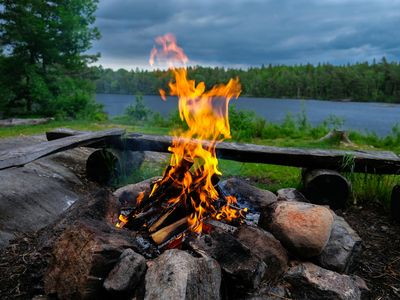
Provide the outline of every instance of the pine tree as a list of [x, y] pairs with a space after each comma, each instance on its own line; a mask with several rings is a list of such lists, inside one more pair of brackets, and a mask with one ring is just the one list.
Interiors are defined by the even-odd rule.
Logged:
[[[3, 9], [0, 13], [0, 37], [2, 42], [1, 46], [4, 53], [0, 61], [2, 73], [0, 80], [0, 93], [8, 96], [3, 104], [6, 114], [40, 114], [53, 115], [57, 113], [69, 117], [75, 117], [81, 112], [94, 105], [92, 97], [94, 89], [88, 77], [88, 71], [87, 64], [96, 60], [99, 55], [84, 55], [86, 51], [90, 49], [92, 41], [100, 37], [99, 31], [93, 26], [98, 0], [55, 0], [51, 1], [35, 0], [0, 0]], [[3, 89], [8, 86], [8, 90]]]

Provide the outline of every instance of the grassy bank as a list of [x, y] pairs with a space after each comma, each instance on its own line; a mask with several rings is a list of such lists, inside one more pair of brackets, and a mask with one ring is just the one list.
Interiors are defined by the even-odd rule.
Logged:
[[[233, 141], [246, 142], [274, 146], [311, 148], [361, 150], [390, 150], [400, 154], [400, 129], [397, 125], [392, 129], [392, 134], [384, 138], [380, 138], [374, 134], [363, 134], [351, 131], [349, 135], [354, 145], [345, 145], [336, 140], [321, 141], [320, 138], [327, 134], [330, 130], [340, 128], [340, 120], [333, 117], [318, 126], [311, 126], [304, 113], [296, 116], [287, 116], [283, 124], [274, 124], [256, 117], [253, 113], [234, 110], [230, 111], [230, 121]], [[102, 130], [114, 127], [124, 128], [129, 132], [136, 132], [162, 135], [167, 134], [172, 130], [183, 126], [176, 112], [167, 118], [141, 111], [136, 112], [134, 106], [130, 113], [109, 121], [99, 122], [93, 122], [81, 120], [69, 121], [53, 121], [47, 124], [31, 126], [0, 127], [0, 138], [27, 135], [42, 134], [48, 130], [61, 127], [66, 127], [78, 130]], [[275, 191], [280, 188], [287, 187], [294, 187], [301, 188], [301, 176], [299, 168], [251, 163], [243, 163], [225, 160], [220, 160], [220, 168], [225, 178], [234, 176], [242, 178], [260, 187]], [[358, 204], [376, 202], [380, 203], [387, 207], [389, 203], [391, 190], [394, 185], [400, 183], [400, 176], [378, 175], [350, 173], [345, 175], [353, 184], [353, 202]], [[154, 176], [160, 175], [165, 167], [166, 163], [146, 163], [131, 176], [120, 183], [135, 182]]]

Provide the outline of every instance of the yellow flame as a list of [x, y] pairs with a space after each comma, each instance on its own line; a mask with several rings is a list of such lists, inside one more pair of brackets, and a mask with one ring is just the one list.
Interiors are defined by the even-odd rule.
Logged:
[[[175, 81], [169, 83], [169, 94], [178, 97], [180, 118], [187, 123], [189, 129], [175, 132], [175, 136], [169, 149], [172, 153], [170, 165], [172, 166], [167, 176], [175, 181], [179, 174], [174, 174], [185, 158], [194, 162], [192, 173], [187, 172], [179, 183], [188, 194], [192, 185], [197, 186], [196, 193], [196, 199], [190, 199], [195, 212], [189, 216], [188, 222], [192, 231], [202, 232], [202, 221], [206, 215], [216, 214], [211, 202], [217, 200], [219, 196], [212, 182], [213, 175], [222, 175], [218, 168], [218, 162], [215, 150], [216, 144], [226, 138], [231, 138], [228, 114], [229, 101], [233, 98], [238, 98], [241, 92], [241, 86], [238, 78], [232, 79], [226, 84], [220, 84], [206, 91], [205, 83], [201, 82], [196, 85], [195, 81], [187, 78], [187, 70], [185, 66], [188, 60], [184, 52], [176, 43], [175, 37], [170, 34], [156, 38], [156, 43], [160, 45], [162, 49], [153, 48], [150, 57], [150, 64], [154, 63], [155, 59], [167, 59]], [[237, 210], [231, 209], [229, 205], [225, 205], [217, 216], [222, 219], [231, 220], [237, 215]], [[160, 182], [153, 187], [153, 192], [165, 182]], [[175, 68], [173, 63], [180, 63], [185, 67]], [[165, 99], [167, 92], [160, 90], [161, 97]], [[180, 196], [169, 201], [173, 203], [180, 201]], [[233, 196], [228, 201], [234, 203]], [[206, 145], [202, 144], [207, 141]]]

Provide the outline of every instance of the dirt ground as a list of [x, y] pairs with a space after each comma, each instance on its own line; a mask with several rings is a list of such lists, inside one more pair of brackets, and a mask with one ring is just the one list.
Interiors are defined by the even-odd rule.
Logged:
[[353, 207], [344, 212], [343, 216], [347, 221], [358, 233], [363, 241], [363, 251], [360, 259], [356, 264], [356, 269], [351, 272], [363, 278], [366, 282], [371, 291], [371, 299], [400, 299], [400, 224], [392, 222], [382, 208], [376, 207]]

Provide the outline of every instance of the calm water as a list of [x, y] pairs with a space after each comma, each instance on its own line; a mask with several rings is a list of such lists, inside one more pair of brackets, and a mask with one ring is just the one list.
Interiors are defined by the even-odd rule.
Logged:
[[[400, 122], [400, 104], [365, 103], [339, 102], [312, 100], [279, 99], [263, 98], [253, 98], [241, 97], [237, 100], [232, 100], [238, 109], [245, 109], [255, 111], [257, 115], [261, 116], [271, 122], [282, 122], [289, 111], [294, 116], [300, 113], [304, 108], [311, 123], [315, 125], [320, 123], [331, 115], [334, 115], [344, 120], [344, 129], [353, 129], [365, 132], [367, 131], [374, 132], [381, 136], [387, 135], [395, 124]], [[106, 111], [110, 116], [121, 115], [127, 106], [135, 101], [135, 97], [132, 95], [96, 94], [96, 99], [99, 103], [103, 103]], [[169, 97], [165, 103], [159, 96], [144, 96], [144, 101], [146, 106], [153, 111], [158, 112], [165, 116], [172, 111], [177, 109], [177, 99], [173, 97]]]

